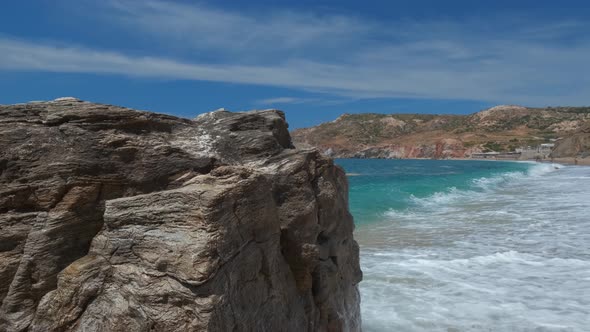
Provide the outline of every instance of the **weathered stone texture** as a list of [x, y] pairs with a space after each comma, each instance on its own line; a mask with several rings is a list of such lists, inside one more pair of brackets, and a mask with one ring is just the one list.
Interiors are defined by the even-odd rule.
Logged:
[[361, 278], [358, 259], [358, 246], [352, 237], [353, 221], [348, 209], [348, 187], [343, 171], [316, 151], [293, 148], [283, 113], [275, 110], [235, 113], [216, 111], [191, 120], [71, 99], [61, 99], [50, 102], [0, 106], [0, 331], [360, 331], [359, 295], [357, 285]]

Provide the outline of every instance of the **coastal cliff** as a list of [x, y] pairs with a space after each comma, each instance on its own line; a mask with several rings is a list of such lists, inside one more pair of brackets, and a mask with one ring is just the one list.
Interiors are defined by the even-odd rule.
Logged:
[[470, 157], [472, 153], [511, 151], [522, 146], [532, 146], [573, 135], [590, 122], [590, 107], [580, 107], [531, 108], [511, 105], [501, 105], [469, 115], [396, 114], [345, 114], [333, 121], [309, 128], [298, 129], [292, 132], [294, 142], [299, 146], [313, 146], [330, 156], [340, 158], [430, 158], [434, 159]]
[[313, 149], [297, 149], [293, 147], [283, 112], [272, 110], [237, 113], [218, 111], [204, 114], [192, 120], [107, 105], [90, 103], [71, 98], [61, 98], [54, 101], [0, 106], [0, 331], [360, 331], [359, 295], [357, 285], [361, 279], [358, 246], [353, 237], [353, 221], [348, 209], [348, 184], [343, 170]]
[[585, 127], [563, 139], [557, 142], [554, 149], [551, 154], [552, 157], [557, 158], [575, 157], [576, 158], [590, 158], [590, 123], [585, 126]]

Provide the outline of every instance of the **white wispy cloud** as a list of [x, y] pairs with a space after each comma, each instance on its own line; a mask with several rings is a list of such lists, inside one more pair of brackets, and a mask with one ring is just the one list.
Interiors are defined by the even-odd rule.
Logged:
[[242, 13], [219, 9], [198, 3], [188, 5], [169, 1], [151, 0], [140, 1], [118, 0], [106, 0], [100, 2], [95, 10], [98, 16], [111, 24], [118, 24], [131, 34], [152, 36], [157, 42], [177, 48], [179, 43], [186, 49], [202, 50], [219, 56], [240, 54], [241, 62], [263, 57], [268, 61], [271, 55], [291, 53], [315, 49], [305, 56], [314, 56], [329, 48], [335, 49], [355, 43], [378, 30], [369, 23], [350, 17], [335, 15], [321, 15], [283, 10], [270, 12], [262, 10], [256, 12]]
[[[143, 56], [138, 56], [138, 51], [98, 49], [88, 45], [56, 46], [56, 43], [0, 37], [0, 70], [17, 70], [113, 74], [144, 77], [225, 82], [286, 87], [352, 98], [394, 97], [465, 99], [533, 105], [558, 104], [588, 104], [590, 93], [590, 70], [586, 59], [590, 57], [590, 38], [579, 31], [588, 31], [590, 24], [576, 21], [546, 23], [505, 18], [501, 21], [482, 18], [461, 22], [381, 22], [355, 17], [286, 11], [234, 12], [200, 4], [190, 5], [159, 1], [106, 0], [93, 6], [94, 19], [110, 24], [137, 43], [139, 49], [146, 49], [141, 43], [146, 40], [157, 46]], [[281, 97], [258, 102], [269, 104], [303, 103], [303, 98]]]
[[317, 101], [317, 99], [311, 98], [306, 98], [286, 97], [273, 97], [275, 98], [270, 98], [258, 100], [257, 103], [263, 105], [269, 105], [290, 104], [299, 104], [309, 102]]
[[356, 100], [350, 96], [344, 97], [338, 97], [326, 98], [325, 96], [321, 97], [311, 97], [307, 98], [297, 97], [286, 97], [277, 97], [261, 99], [255, 101], [255, 104], [268, 106], [291, 105], [309, 104], [313, 104], [317, 106], [331, 106], [349, 103]]

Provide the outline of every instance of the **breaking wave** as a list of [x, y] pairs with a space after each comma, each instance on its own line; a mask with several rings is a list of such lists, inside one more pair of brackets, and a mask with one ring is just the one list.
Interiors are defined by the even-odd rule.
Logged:
[[[437, 163], [424, 163], [430, 171], [408, 180], [410, 172], [388, 182], [379, 177], [369, 184], [370, 178], [356, 177], [351, 183], [351, 205], [360, 197], [364, 198], [362, 208], [379, 216], [379, 220], [359, 224], [355, 235], [361, 247], [361, 261], [364, 278], [360, 286], [362, 301], [363, 331], [586, 331], [590, 323], [590, 299], [587, 295], [590, 288], [590, 199], [590, 167], [575, 167], [556, 164], [514, 163], [498, 168], [498, 163], [480, 164], [474, 171], [472, 163], [439, 163], [444, 171], [437, 170]], [[450, 169], [460, 174], [459, 166], [472, 167], [471, 172], [465, 171], [464, 176], [451, 178], [445, 175]], [[412, 164], [412, 172], [416, 173], [416, 165]], [[373, 161], [366, 161], [374, 170]]]

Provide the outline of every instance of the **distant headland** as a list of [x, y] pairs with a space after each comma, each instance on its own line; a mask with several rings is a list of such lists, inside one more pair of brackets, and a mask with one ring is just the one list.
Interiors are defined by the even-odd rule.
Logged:
[[512, 105], [501, 105], [469, 115], [399, 114], [378, 114], [372, 113], [344, 114], [333, 121], [324, 123], [314, 127], [294, 130], [291, 134], [296, 145], [308, 145], [317, 147], [326, 154], [338, 158], [375, 158], [398, 159], [418, 158], [441, 159], [472, 159], [546, 160], [557, 159], [563, 162], [580, 163], [590, 163], [590, 107], [557, 107], [535, 108]]

